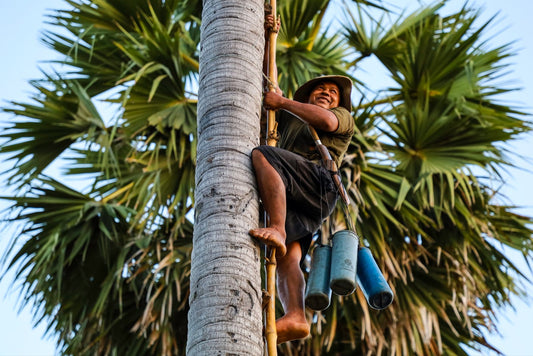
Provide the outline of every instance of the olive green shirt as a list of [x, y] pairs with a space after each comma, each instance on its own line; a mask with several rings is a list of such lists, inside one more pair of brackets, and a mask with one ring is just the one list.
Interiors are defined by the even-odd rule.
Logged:
[[[321, 162], [321, 156], [309, 131], [307, 123], [303, 122], [294, 115], [286, 111], [280, 111], [278, 119], [278, 131], [280, 134], [280, 139], [278, 143], [278, 147], [291, 151], [304, 157], [318, 164]], [[321, 141], [328, 149], [337, 166], [340, 167], [343, 156], [348, 148], [349, 144], [354, 133], [354, 121], [350, 113], [343, 107], [338, 107], [329, 110], [337, 117], [339, 125], [337, 129], [333, 132], [327, 132], [316, 130]]]

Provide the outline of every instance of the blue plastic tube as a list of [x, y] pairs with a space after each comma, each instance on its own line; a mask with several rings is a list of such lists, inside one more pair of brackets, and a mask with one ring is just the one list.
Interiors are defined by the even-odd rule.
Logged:
[[390, 287], [386, 281], [369, 249], [365, 247], [361, 247], [358, 252], [357, 279], [363, 293], [370, 307], [380, 310], [384, 309], [392, 303], [394, 296]]
[[327, 245], [320, 245], [315, 247], [312, 256], [310, 273], [309, 274], [306, 289], [305, 302], [306, 306], [313, 310], [318, 311], [324, 310], [330, 305], [331, 291], [329, 286], [331, 259], [331, 246]]
[[333, 292], [338, 295], [345, 296], [354, 292], [356, 288], [356, 273], [358, 252], [358, 246], [359, 238], [353, 231], [347, 230], [337, 231], [333, 236], [332, 241], [331, 273], [330, 286]]

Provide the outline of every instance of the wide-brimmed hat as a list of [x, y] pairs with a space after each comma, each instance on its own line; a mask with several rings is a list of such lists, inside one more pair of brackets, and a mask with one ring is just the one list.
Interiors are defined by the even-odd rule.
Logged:
[[339, 88], [341, 92], [339, 96], [340, 101], [339, 105], [346, 108], [350, 113], [352, 109], [351, 100], [351, 91], [353, 83], [352, 83], [351, 79], [345, 76], [331, 75], [326, 76], [321, 76], [310, 80], [305, 83], [299, 87], [296, 91], [294, 95], [294, 100], [303, 103], [307, 103], [310, 95], [312, 91], [319, 83], [326, 82], [332, 82], [336, 84]]

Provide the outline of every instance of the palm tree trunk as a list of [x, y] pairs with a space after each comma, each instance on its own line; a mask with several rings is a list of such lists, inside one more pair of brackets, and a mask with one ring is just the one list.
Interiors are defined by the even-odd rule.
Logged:
[[259, 143], [262, 72], [262, 61], [264, 44], [263, 25], [263, 0], [205, 0], [203, 5], [198, 110], [198, 145], [195, 200], [195, 225], [191, 266], [187, 355], [261, 355], [263, 351], [261, 297], [260, 256], [258, 245], [248, 236], [248, 230], [258, 225], [258, 200], [250, 158], [251, 149]]

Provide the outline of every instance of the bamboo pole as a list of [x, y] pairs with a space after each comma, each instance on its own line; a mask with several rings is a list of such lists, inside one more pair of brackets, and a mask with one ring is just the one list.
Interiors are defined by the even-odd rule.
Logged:
[[[276, 257], [276, 247], [267, 247], [266, 276], [267, 289], [268, 297], [268, 301], [266, 309], [266, 322], [265, 333], [267, 345], [267, 352], [268, 356], [277, 356], [277, 337], [275, 309], [276, 295], [276, 268], [277, 264]], [[267, 72], [270, 83], [269, 88], [270, 91], [275, 91], [277, 84], [276, 55], [276, 51], [277, 31], [270, 31], [268, 41], [268, 65]], [[274, 110], [268, 110], [267, 113], [266, 141], [268, 146], [275, 146], [277, 143], [277, 124]], [[276, 22], [277, 11], [276, 0], [270, 0], [271, 11]], [[266, 216], [265, 223], [268, 218]]]
[[266, 281], [267, 285], [268, 301], [266, 309], [266, 322], [265, 333], [267, 345], [267, 352], [268, 356], [277, 356], [277, 341], [276, 318], [275, 312], [276, 290], [276, 267], [277, 263], [275, 254], [277, 250], [273, 247], [267, 249], [266, 270]]
[[[271, 91], [275, 91], [278, 85], [277, 82], [276, 53], [277, 31], [269, 31], [269, 38], [268, 49], [269, 53], [268, 58], [268, 67], [269, 89]], [[277, 124], [274, 110], [267, 110], [267, 145], [272, 146], [276, 146], [278, 138], [277, 135]], [[276, 21], [277, 11], [276, 0], [270, 0], [270, 4], [272, 13], [274, 17], [274, 21]]]

